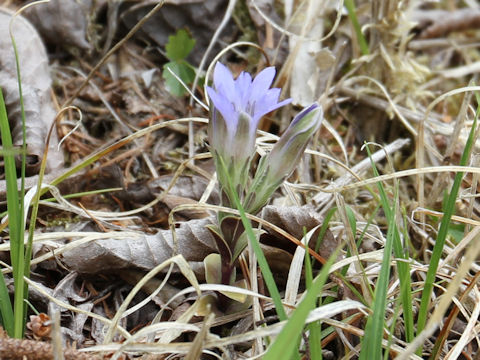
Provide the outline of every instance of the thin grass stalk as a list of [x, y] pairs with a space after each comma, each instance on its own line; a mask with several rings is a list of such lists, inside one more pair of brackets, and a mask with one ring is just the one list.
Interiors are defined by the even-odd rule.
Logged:
[[[319, 251], [320, 246], [328, 229], [328, 225], [338, 208], [334, 207], [333, 208], [329, 209], [326, 214], [324, 218], [323, 223], [320, 229], [317, 241], [315, 247], [315, 252], [318, 253]], [[316, 260], [314, 257], [312, 260], [312, 268], [314, 265]]]
[[[400, 284], [400, 291], [403, 313], [403, 317], [405, 329], [405, 338], [407, 342], [411, 342], [415, 335], [414, 324], [413, 305], [411, 281], [411, 272], [410, 263], [407, 261], [397, 261], [397, 266]], [[404, 229], [404, 244], [402, 244], [398, 228], [396, 230], [394, 241], [394, 256], [398, 259], [408, 260], [410, 257], [406, 249], [408, 236], [406, 222], [404, 221], [405, 224]]]
[[[384, 254], [379, 276], [377, 280], [374, 294], [373, 307], [372, 305], [373, 314], [368, 318], [365, 330], [360, 356], [360, 360], [365, 360], [369, 359], [378, 360], [382, 358], [381, 354], [382, 350], [382, 343], [384, 331], [384, 322], [386, 307], [391, 263], [390, 265], [394, 239], [394, 230], [396, 227], [395, 213], [390, 206], [386, 198], [381, 194], [385, 192], [380, 182], [378, 185], [381, 195], [382, 205], [388, 220], [388, 228], [384, 250]], [[398, 195], [396, 192], [393, 208], [398, 200]]]
[[[455, 174], [452, 189], [446, 201], [444, 208], [444, 214], [442, 218], [439, 231], [433, 249], [422, 293], [420, 306], [417, 323], [417, 335], [420, 334], [425, 327], [429, 308], [431, 294], [433, 289], [433, 285], [441, 256], [448, 232], [451, 218], [455, 210], [455, 204], [461, 184], [464, 172], [459, 172]], [[466, 166], [473, 146], [475, 133], [476, 131], [478, 118], [480, 111], [480, 106], [478, 106], [472, 127], [460, 161], [460, 166]], [[422, 349], [421, 346], [417, 351], [417, 355], [421, 355]], [[478, 105], [480, 101], [478, 94], [476, 94]]]
[[[13, 271], [14, 285], [15, 290], [14, 294], [13, 315], [13, 330], [12, 337], [23, 338], [24, 288], [24, 281], [23, 277], [24, 263], [24, 252], [22, 230], [23, 219], [21, 215], [21, 208], [17, 183], [14, 149], [12, 141], [10, 127], [5, 109], [4, 116], [1, 117], [7, 121], [2, 121], [1, 128], [1, 132], [2, 144], [6, 152], [4, 153], [5, 175], [7, 186], [7, 207], [9, 219], [10, 241], [10, 254]], [[2, 107], [5, 106], [2, 93]]]
[[330, 268], [337, 258], [339, 252], [343, 245], [342, 243], [334, 252], [323, 266], [319, 274], [312, 283], [311, 288], [307, 292], [304, 298], [292, 315], [277, 337], [275, 341], [269, 348], [263, 358], [265, 360], [292, 359], [291, 355], [297, 351], [297, 340], [301, 336], [304, 325], [310, 311], [316, 307], [317, 298], [319, 295], [328, 277]]
[[348, 16], [351, 22], [355, 32], [356, 36], [362, 55], [366, 55], [369, 54], [369, 49], [368, 44], [361, 30], [361, 28], [356, 15], [356, 10], [354, 0], [345, 0], [344, 3], [348, 13]]
[[[309, 331], [309, 338], [308, 338], [310, 357], [311, 359], [315, 359], [322, 360], [321, 334], [321, 321], [316, 321], [308, 324], [307, 328]], [[312, 261], [307, 250], [305, 253], [305, 275], [306, 287], [307, 291], [312, 288], [313, 278], [313, 274]], [[308, 240], [306, 236], [306, 232], [304, 228], [304, 237], [306, 240], [305, 246], [308, 247]], [[318, 305], [316, 302], [315, 307]]]
[[[43, 156], [40, 167], [38, 178], [37, 188], [32, 204], [32, 210], [30, 220], [30, 225], [29, 227], [27, 244], [25, 250], [25, 254], [24, 275], [29, 279], [30, 273], [30, 267], [32, 255], [34, 230], [35, 230], [37, 217], [41, 194], [43, 180], [47, 164], [48, 148], [49, 150], [51, 136], [56, 122], [56, 118], [55, 118], [49, 130], [47, 137], [44, 151]], [[28, 283], [25, 282], [24, 290], [26, 299], [28, 297]], [[26, 308], [24, 312], [26, 318], [27, 313]], [[27, 305], [25, 302], [25, 306]]]
[[[7, 205], [8, 209], [17, 205], [18, 207], [18, 195], [16, 185], [16, 176], [15, 171], [7, 171], [6, 170], [11, 167], [15, 170], [15, 164], [13, 154], [8, 150], [13, 150], [7, 114], [2, 90], [0, 89], [0, 133], [4, 150], [6, 151], [3, 156], [4, 158], [5, 175], [7, 184]], [[14, 316], [9, 294], [3, 273], [0, 277], [0, 310], [4, 327], [10, 337], [14, 335]], [[11, 244], [11, 254], [17, 249], [17, 244]], [[12, 224], [10, 224], [10, 229], [12, 228]], [[13, 255], [12, 260], [16, 257]], [[13, 224], [14, 228], [17, 224]]]
[[[389, 226], [387, 234], [387, 241], [385, 245], [384, 255], [384, 261], [382, 264], [382, 271], [386, 257], [390, 258], [392, 249], [396, 258], [401, 259], [408, 259], [408, 254], [404, 253], [399, 231], [395, 218], [396, 210], [396, 205], [391, 208], [383, 185], [379, 182], [377, 185], [380, 195], [380, 200], [386, 216], [389, 222]], [[411, 287], [410, 270], [409, 263], [402, 261], [397, 261], [397, 266], [399, 275], [401, 299], [402, 304], [406, 335], [407, 340], [412, 341], [414, 332], [413, 325], [413, 317]], [[381, 338], [378, 334], [380, 323], [382, 324], [382, 334], [383, 332], [383, 321], [385, 308], [377, 310], [374, 304], [374, 318], [376, 315], [376, 325], [371, 325], [374, 329], [372, 333], [373, 339], [370, 339], [367, 346], [374, 346], [375, 350], [369, 349], [368, 351], [364, 351], [362, 346], [362, 353], [366, 354], [370, 351], [375, 351], [373, 359], [380, 359], [381, 343]], [[377, 291], [375, 301], [380, 301], [380, 306], [386, 305], [387, 288], [383, 288], [385, 300], [377, 300], [378, 296]], [[377, 287], [381, 284], [381, 286], [388, 286], [388, 277], [381, 280], [387, 283], [382, 283], [379, 276]], [[372, 167], [375, 177], [380, 176], [374, 162], [372, 160]], [[371, 153], [367, 145], [367, 153], [371, 159]], [[397, 202], [398, 194], [397, 189], [395, 198]], [[367, 322], [366, 337], [369, 325]], [[382, 312], [381, 314], [376, 314], [375, 311]]]
[[[435, 360], [439, 359], [442, 354], [441, 350], [444, 344], [448, 337], [456, 319], [460, 311], [460, 307], [456, 303], [444, 322], [443, 326], [441, 329], [433, 347], [429, 360]], [[465, 290], [461, 294], [459, 298], [460, 304], [463, 304], [468, 296], [468, 295], [477, 284], [480, 276], [480, 272], [477, 272], [469, 282]]]
[[397, 320], [400, 314], [401, 306], [401, 300], [396, 298], [395, 302], [394, 313], [392, 319], [391, 325], [389, 329], [388, 343], [387, 347], [387, 351], [384, 352], [383, 360], [389, 360], [390, 356], [389, 351], [388, 351], [391, 347], [393, 343], [393, 337]]
[[22, 338], [24, 333], [27, 316], [27, 305], [25, 301], [28, 297], [28, 284], [22, 279], [25, 273], [25, 269], [24, 226], [25, 228], [24, 219], [25, 209], [24, 205], [26, 166], [26, 155], [27, 151], [26, 136], [26, 115], [25, 115], [20, 67], [19, 58], [16, 44], [12, 29], [12, 25], [15, 18], [14, 16], [10, 22], [10, 35], [15, 57], [17, 79], [20, 103], [22, 127], [22, 141], [21, 164], [21, 181], [19, 199], [20, 197], [19, 208], [20, 215], [18, 220], [19, 224], [18, 229], [18, 235], [19, 246], [22, 251], [18, 253], [21, 269], [18, 270], [21, 277], [18, 282], [18, 286], [23, 285], [21, 291], [15, 286], [14, 308], [15, 322], [15, 337]]
[[[414, 322], [412, 304], [412, 296], [410, 270], [410, 264], [406, 261], [397, 261], [397, 267], [399, 276], [400, 288], [403, 310], [403, 316], [405, 327], [405, 335], [408, 342], [412, 341], [414, 337]], [[398, 259], [408, 260], [409, 258], [408, 252], [405, 251], [401, 239], [398, 227], [395, 222], [393, 249], [394, 256]], [[383, 206], [385, 214], [388, 219], [393, 216], [392, 212], [395, 212], [396, 206], [392, 209], [388, 206], [385, 207], [385, 204], [388, 204], [388, 198], [382, 184], [378, 183], [382, 206]], [[372, 167], [375, 178], [376, 177], [380, 176], [374, 163], [372, 161]], [[370, 157], [371, 154], [367, 146], [367, 151]]]

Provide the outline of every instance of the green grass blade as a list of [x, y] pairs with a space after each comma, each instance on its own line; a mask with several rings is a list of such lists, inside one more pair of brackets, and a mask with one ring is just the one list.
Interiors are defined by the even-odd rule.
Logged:
[[25, 266], [24, 261], [25, 257], [24, 240], [24, 213], [25, 215], [24, 203], [26, 168], [26, 152], [27, 154], [25, 114], [19, 58], [16, 44], [12, 30], [12, 26], [16, 14], [10, 21], [10, 36], [15, 56], [17, 79], [20, 103], [22, 126], [22, 143], [21, 166], [21, 182], [19, 196], [18, 209], [16, 210], [18, 218], [17, 220], [18, 224], [16, 237], [19, 244], [19, 250], [16, 255], [18, 258], [18, 264], [17, 275], [15, 279], [14, 310], [15, 324], [14, 330], [15, 337], [22, 338], [24, 333], [27, 313], [27, 306], [25, 301], [28, 297], [28, 286], [24, 280]]
[[[401, 259], [408, 259], [408, 257], [404, 252], [399, 230], [396, 221], [396, 205], [390, 207], [387, 195], [382, 184], [378, 182], [377, 187], [379, 191], [381, 204], [389, 223], [381, 271], [377, 284], [373, 308], [374, 313], [367, 323], [362, 349], [361, 358], [365, 359], [369, 358], [376, 359], [381, 359], [381, 342], [383, 338], [383, 328], [387, 297], [387, 289], [389, 280], [390, 268], [390, 262], [392, 250], [396, 258]], [[400, 282], [401, 300], [406, 331], [406, 339], [412, 340], [414, 334], [410, 271], [409, 264], [403, 261], [398, 261], [397, 266]], [[375, 176], [380, 176], [374, 162], [372, 160], [372, 168]], [[367, 145], [367, 153], [371, 158], [371, 153]], [[398, 193], [395, 198], [397, 199]]]
[[[51, 136], [54, 128], [55, 120], [50, 128], [48, 133], [43, 156], [40, 168], [38, 177], [37, 188], [32, 204], [32, 208], [29, 227], [27, 244], [25, 249], [24, 268], [24, 273], [27, 278], [31, 277], [30, 276], [30, 268], [33, 246], [33, 240], [34, 232], [36, 224], [39, 205], [41, 195], [42, 185], [47, 163], [47, 159]], [[24, 292], [25, 300], [28, 300], [28, 283], [25, 282], [24, 287]], [[24, 324], [26, 323], [27, 307], [27, 303], [28, 302], [24, 301]]]
[[[426, 323], [432, 290], [438, 266], [446, 239], [451, 219], [455, 209], [455, 204], [461, 184], [463, 175], [463, 172], [459, 172], [455, 174], [453, 185], [444, 207], [444, 214], [442, 218], [439, 231], [433, 249], [423, 289], [417, 323], [417, 336], [424, 328]], [[460, 161], [460, 166], [466, 166], [473, 146], [477, 123], [480, 110], [480, 105], [477, 108], [473, 124]], [[478, 104], [480, 104], [478, 94], [476, 94]], [[418, 349], [417, 353], [420, 353], [422, 349]]]
[[[2, 90], [0, 88], [0, 131], [3, 147], [7, 153], [3, 154], [5, 167], [5, 174], [7, 185], [7, 206], [9, 210], [14, 207], [18, 207], [18, 199], [14, 155], [9, 124]], [[14, 336], [14, 322], [13, 311], [8, 291], [3, 274], [0, 277], [0, 309], [2, 316], [4, 328], [10, 336]], [[18, 251], [18, 243], [11, 244], [12, 261], [13, 260], [17, 261], [17, 257], [13, 255]], [[15, 232], [16, 221], [13, 225]], [[12, 152], [7, 151], [12, 149]]]
[[356, 10], [354, 0], [344, 0], [344, 4], [348, 12], [348, 15], [354, 29], [360, 49], [363, 55], [369, 54], [369, 49], [368, 44], [361, 30], [361, 28], [356, 15]]
[[0, 277], [0, 312], [2, 319], [2, 325], [5, 330], [9, 336], [13, 336], [14, 332], [14, 319], [12, 306], [7, 286], [6, 285], [3, 273]]
[[[384, 330], [384, 321], [386, 308], [388, 287], [390, 275], [390, 262], [392, 253], [395, 222], [395, 216], [388, 217], [388, 228], [384, 250], [384, 254], [381, 267], [374, 294], [373, 307], [373, 314], [368, 318], [364, 337], [362, 341], [362, 347], [360, 355], [360, 360], [380, 360], [382, 357], [382, 342]], [[390, 208], [387, 202], [386, 207]]]
[[310, 311], [316, 307], [317, 298], [321, 291], [328, 277], [329, 270], [335, 261], [340, 250], [340, 246], [336, 250], [323, 266], [319, 274], [312, 283], [310, 289], [307, 290], [305, 297], [294, 312], [274, 342], [267, 351], [262, 360], [268, 360], [291, 359], [293, 354], [298, 351], [297, 346], [298, 340], [302, 334], [302, 330], [305, 325], [305, 321]]
[[[22, 228], [21, 229], [22, 218], [21, 218], [19, 197], [17, 185], [16, 168], [13, 152], [4, 155], [5, 172], [5, 176], [7, 187], [7, 206], [9, 217], [11, 260], [13, 272], [15, 290], [14, 307], [14, 332], [11, 336], [19, 338], [23, 337], [23, 325], [20, 324], [23, 322], [23, 259], [24, 255], [23, 236], [20, 236]], [[9, 123], [3, 98], [3, 93], [0, 92], [1, 101], [0, 106], [1, 117], [0, 128], [2, 143], [7, 152], [12, 151], [13, 147]], [[17, 311], [21, 306], [20, 315], [17, 315]]]
[[[412, 302], [412, 295], [410, 269], [410, 264], [406, 261], [397, 261], [396, 265], [398, 270], [400, 285], [400, 293], [403, 311], [403, 317], [405, 328], [406, 340], [409, 342], [413, 340], [414, 334], [414, 320]], [[404, 250], [404, 246], [402, 243], [399, 230], [395, 222], [393, 244], [393, 250], [394, 256], [398, 259], [409, 260], [408, 253]], [[388, 198], [382, 184], [378, 184], [381, 202], [383, 208], [387, 219], [395, 215], [392, 213], [396, 208], [391, 209], [388, 205]], [[379, 176], [378, 170], [372, 160], [372, 168], [375, 177]], [[367, 148], [368, 155], [372, 157], [368, 147]]]
[[[321, 325], [320, 321], [316, 321], [306, 326], [309, 331], [309, 344], [310, 358], [315, 359], [322, 360], [321, 339]], [[312, 288], [313, 276], [313, 272], [312, 263], [309, 252], [305, 250], [305, 278], [307, 291]], [[306, 232], [304, 228], [304, 238], [306, 238]], [[309, 239], [305, 239], [307, 244]]]

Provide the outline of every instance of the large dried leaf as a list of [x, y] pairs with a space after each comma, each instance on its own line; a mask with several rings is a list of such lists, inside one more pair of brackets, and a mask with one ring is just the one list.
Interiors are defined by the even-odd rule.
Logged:
[[69, 269], [82, 273], [90, 274], [134, 267], [144, 270], [150, 270], [175, 255], [182, 254], [199, 276], [203, 277], [203, 260], [207, 255], [216, 251], [215, 243], [206, 225], [211, 224], [212, 218], [192, 220], [180, 224], [176, 231], [177, 245], [174, 241], [171, 230], [162, 230], [154, 235], [140, 234], [136, 237], [125, 240], [107, 239], [84, 244], [67, 251], [63, 255], [63, 261]]
[[25, 15], [32, 23], [42, 36], [44, 40], [48, 43], [61, 46], [70, 45], [85, 50], [90, 50], [91, 46], [87, 41], [87, 22], [92, 4], [92, 0], [84, 0], [80, 1], [74, 0], [51, 0], [47, 3], [32, 6], [25, 10]]
[[[200, 279], [204, 279], [203, 261], [207, 255], [218, 252], [215, 241], [207, 226], [214, 223], [214, 217], [200, 219], [194, 219], [187, 222], [182, 222], [175, 231], [177, 242], [176, 244], [170, 230], [161, 230], [153, 235], [139, 233], [136, 237], [118, 240], [114, 238], [85, 243], [63, 253], [63, 262], [71, 270], [91, 274], [108, 271], [115, 271], [120, 269], [137, 268], [147, 271], [173, 256], [180, 253], [184, 257]], [[322, 223], [322, 218], [312, 209], [308, 207], [283, 207], [267, 206], [264, 211], [265, 220], [283, 229], [299, 240], [303, 237], [304, 229], [308, 231]], [[267, 256], [272, 264], [276, 261], [276, 268], [287, 271], [295, 248], [291, 242], [273, 231], [268, 231], [270, 233], [262, 235], [261, 239], [269, 249]], [[336, 249], [337, 241], [328, 230], [320, 246], [320, 253], [323, 257], [327, 257]], [[279, 256], [275, 251], [283, 252], [289, 256]], [[316, 240], [316, 234], [311, 238]], [[310, 243], [311, 248], [316, 244]]]
[[[47, 133], [55, 117], [55, 111], [50, 95], [50, 89], [51, 81], [49, 73], [48, 58], [42, 42], [34, 27], [25, 18], [18, 16], [13, 21], [13, 33], [17, 47], [22, 81], [23, 98], [26, 118], [27, 156], [27, 174], [31, 175], [38, 170], [43, 155]], [[14, 145], [22, 145], [22, 129], [21, 112], [14, 52], [9, 34], [9, 25], [12, 14], [8, 9], [0, 8], [0, 86], [3, 91], [11, 128]], [[54, 131], [50, 145], [47, 166], [47, 171], [63, 166], [63, 154], [56, 149], [57, 141]]]

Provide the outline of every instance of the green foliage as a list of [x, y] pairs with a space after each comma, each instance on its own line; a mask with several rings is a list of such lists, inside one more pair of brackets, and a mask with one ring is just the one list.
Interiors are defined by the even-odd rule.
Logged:
[[[9, 215], [12, 216], [14, 208], [18, 210], [19, 204], [18, 194], [16, 180], [16, 171], [14, 155], [10, 150], [13, 148], [9, 124], [2, 91], [0, 90], [0, 130], [2, 141], [2, 145], [6, 152], [2, 154], [5, 167], [5, 176], [7, 184], [7, 204]], [[3, 326], [10, 336], [15, 336], [13, 309], [11, 304], [9, 295], [3, 275], [0, 278], [0, 310], [2, 318]], [[23, 248], [19, 250], [19, 244], [14, 235], [18, 233], [17, 228], [19, 218], [10, 218], [11, 250], [12, 264], [14, 272], [14, 277], [19, 277], [16, 270], [23, 269], [23, 265], [19, 266], [17, 262], [18, 258], [17, 253], [21, 252], [23, 256]]]
[[[264, 360], [291, 359], [298, 351], [297, 345], [302, 333], [308, 315], [316, 306], [318, 297], [321, 292], [323, 286], [328, 278], [329, 270], [337, 258], [340, 248], [340, 246], [330, 257], [327, 262], [322, 268], [318, 276], [311, 282], [309, 287], [305, 296], [277, 337], [274, 343], [272, 344], [263, 358]], [[314, 337], [319, 338], [320, 334], [314, 332]], [[317, 350], [321, 353], [321, 349]]]
[[194, 48], [196, 41], [188, 33], [185, 29], [179, 29], [175, 35], [171, 35], [166, 46], [166, 56], [170, 61], [163, 66], [163, 71], [162, 75], [165, 80], [167, 90], [172, 94], [176, 96], [183, 96], [187, 92], [184, 86], [171, 72], [172, 72], [186, 85], [193, 83], [195, 76], [195, 69], [185, 59]]
[[[380, 201], [386, 217], [388, 221], [388, 227], [383, 259], [380, 273], [376, 285], [372, 307], [373, 314], [368, 318], [365, 331], [365, 335], [362, 341], [362, 347], [360, 359], [381, 359], [382, 343], [384, 331], [384, 323], [387, 300], [392, 252], [397, 259], [403, 259], [406, 261], [397, 261], [397, 267], [400, 283], [400, 299], [403, 310], [403, 318], [405, 326], [406, 339], [410, 342], [413, 338], [413, 315], [411, 306], [412, 302], [410, 271], [410, 267], [408, 262], [409, 256], [404, 250], [401, 240], [400, 233], [396, 220], [396, 212], [398, 201], [398, 188], [395, 189], [394, 203], [390, 205], [389, 199], [383, 185], [379, 182], [377, 186], [380, 196]], [[371, 157], [371, 153], [367, 145], [366, 148], [371, 161], [373, 171], [375, 176], [379, 176], [376, 166]]]
[[193, 49], [196, 42], [193, 38], [191, 38], [185, 29], [179, 29], [175, 35], [169, 36], [169, 40], [165, 47], [167, 56], [171, 61], [180, 61], [186, 58]]
[[[309, 331], [309, 345], [310, 358], [315, 359], [322, 360], [321, 337], [321, 325], [320, 321], [316, 321], [306, 326]], [[305, 275], [307, 291], [311, 289], [313, 281], [313, 272], [312, 263], [309, 252], [305, 250]], [[304, 236], [307, 240], [306, 242], [308, 245], [308, 240], [306, 230], [304, 227]], [[317, 304], [314, 305], [317, 306]]]
[[369, 55], [369, 49], [368, 44], [361, 30], [361, 26], [360, 25], [356, 14], [356, 10], [354, 0], [345, 0], [344, 4], [347, 10], [348, 14], [356, 35], [358, 44], [363, 55]]
[[[442, 218], [439, 231], [433, 249], [422, 293], [417, 325], [417, 336], [425, 327], [429, 311], [430, 301], [436, 274], [447, 236], [451, 227], [451, 219], [455, 210], [455, 206], [464, 173], [458, 171], [455, 176], [452, 188], [450, 194], [445, 194], [444, 205], [444, 214]], [[460, 161], [460, 166], [467, 166], [471, 151], [473, 147], [478, 118], [480, 114], [480, 106], [478, 106], [472, 127]], [[480, 97], [476, 93], [477, 101], [480, 105]], [[417, 349], [417, 354], [421, 354], [422, 349]]]
[[465, 226], [464, 224], [456, 223], [450, 223], [448, 229], [448, 234], [452, 239], [452, 241], [456, 244], [460, 243], [460, 242], [464, 237]]
[[[265, 283], [274, 303], [279, 319], [283, 321], [287, 319], [286, 313], [281, 301], [281, 297], [273, 277], [273, 275], [265, 257], [262, 251], [254, 230], [248, 218], [239, 198], [237, 193], [235, 191], [231, 191], [235, 205], [240, 214], [240, 217], [246, 233], [251, 244], [264, 278]], [[229, 176], [228, 178], [228, 173], [226, 172], [228, 185], [230, 188], [234, 187]], [[220, 166], [225, 168], [226, 166], [222, 160]]]

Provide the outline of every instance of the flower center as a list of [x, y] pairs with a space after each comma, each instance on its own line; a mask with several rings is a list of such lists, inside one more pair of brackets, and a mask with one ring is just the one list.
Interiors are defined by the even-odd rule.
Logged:
[[255, 109], [256, 101], [251, 102], [253, 103], [248, 102], [245, 110], [247, 113], [253, 117], [254, 113], [255, 113]]

